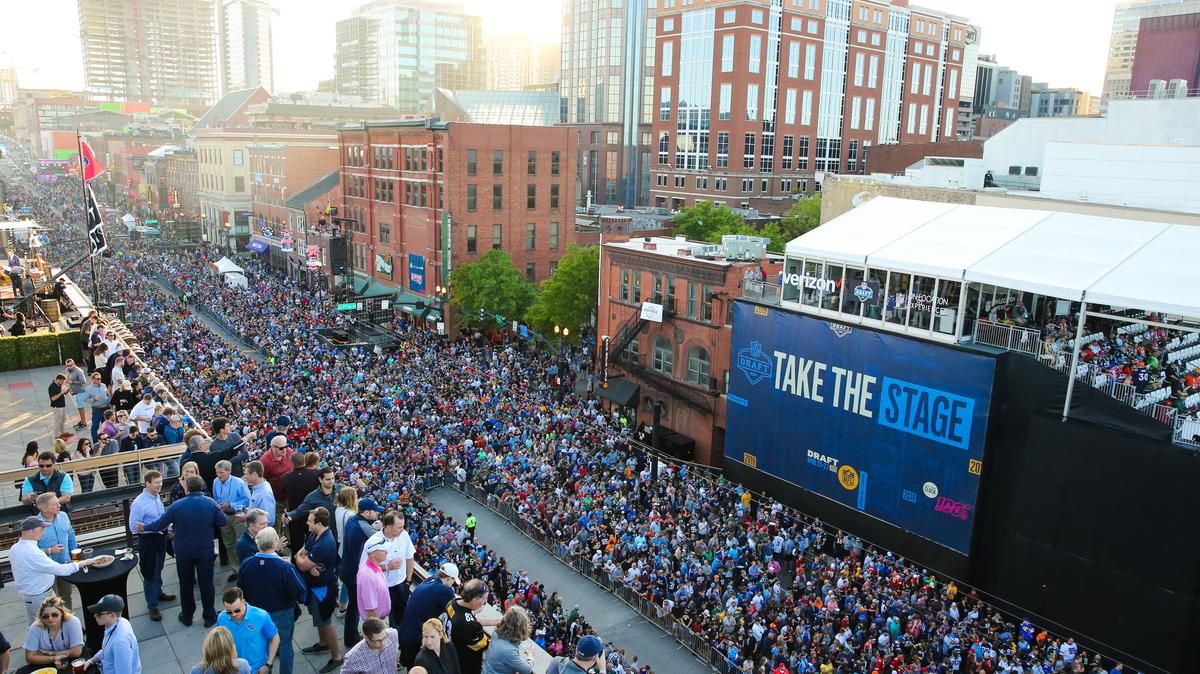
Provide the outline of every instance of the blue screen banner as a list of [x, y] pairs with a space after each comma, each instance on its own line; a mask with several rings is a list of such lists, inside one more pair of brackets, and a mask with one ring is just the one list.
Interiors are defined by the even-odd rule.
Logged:
[[993, 358], [951, 347], [738, 301], [735, 305], [725, 456], [962, 553], [969, 552], [995, 365]]
[[420, 255], [409, 253], [408, 258], [409, 284], [409, 290], [418, 293], [424, 293], [425, 289], [425, 257]]

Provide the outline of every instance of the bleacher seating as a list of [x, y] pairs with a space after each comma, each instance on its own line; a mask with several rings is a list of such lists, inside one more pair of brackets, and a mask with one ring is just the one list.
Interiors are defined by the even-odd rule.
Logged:
[[1170, 396], [1172, 390], [1168, 387], [1164, 387], [1154, 391], [1136, 396], [1134, 404], [1134, 408], [1143, 409], [1152, 404], [1165, 400]]
[[1193, 360], [1200, 354], [1200, 344], [1190, 346], [1166, 353], [1165, 362], [1170, 363]]

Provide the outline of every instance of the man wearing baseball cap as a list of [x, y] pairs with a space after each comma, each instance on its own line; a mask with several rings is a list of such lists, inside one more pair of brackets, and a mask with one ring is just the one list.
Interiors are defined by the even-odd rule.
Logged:
[[595, 667], [600, 674], [606, 674], [607, 662], [603, 655], [604, 646], [601, 640], [593, 635], [586, 635], [577, 643], [574, 655], [571, 659], [561, 658], [556, 658], [547, 669], [547, 674], [585, 674]]
[[452, 562], [445, 562], [438, 567], [436, 575], [425, 580], [412, 592], [404, 612], [399, 630], [402, 663], [410, 670], [414, 665], [415, 658], [421, 647], [421, 627], [426, 620], [439, 617], [455, 596], [454, 586], [459, 584], [459, 568]]
[[382, 529], [373, 533], [364, 546], [364, 551], [360, 559], [360, 565], [365, 564], [368, 553], [374, 543], [381, 542], [386, 544], [388, 553], [380, 567], [387, 582], [391, 603], [391, 611], [388, 616], [390, 625], [398, 628], [403, 615], [412, 581], [414, 566], [415, 548], [409, 535], [405, 530], [405, 518], [402, 511], [390, 511], [381, 516]]
[[104, 596], [96, 603], [87, 607], [99, 625], [104, 628], [103, 648], [87, 662], [89, 667], [99, 665], [103, 674], [141, 674], [142, 668], [137, 638], [129, 621], [122, 616], [126, 603], [117, 595], [110, 594]]
[[356, 576], [357, 608], [361, 619], [374, 618], [386, 619], [391, 611], [391, 600], [386, 577], [381, 567], [390, 552], [387, 541], [380, 539], [371, 539], [364, 547], [365, 561], [359, 566]]
[[95, 563], [94, 559], [84, 560], [79, 562], [59, 563], [50, 558], [38, 545], [38, 541], [43, 537], [46, 522], [38, 517], [31, 516], [24, 519], [20, 525], [20, 538], [10, 550], [10, 564], [14, 577], [14, 581], [26, 612], [28, 622], [33, 623], [38, 616], [42, 600], [53, 592], [56, 578], [70, 575], [85, 567]]
[[275, 428], [265, 436], [265, 441], [269, 447], [272, 440], [277, 436], [283, 435], [285, 439], [292, 423], [292, 419], [286, 415], [279, 415], [275, 422]]

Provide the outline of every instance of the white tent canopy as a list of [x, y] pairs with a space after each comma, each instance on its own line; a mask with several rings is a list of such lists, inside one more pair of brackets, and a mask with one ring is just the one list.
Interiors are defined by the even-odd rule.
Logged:
[[238, 288], [244, 288], [248, 287], [248, 279], [241, 273], [235, 272], [231, 272], [224, 275], [224, 280], [227, 286]]
[[223, 257], [212, 264], [213, 271], [219, 275], [234, 273], [243, 274], [245, 270], [227, 257]]
[[1001, 286], [1066, 299], [1200, 317], [1200, 267], [1195, 258], [1200, 251], [1200, 227], [1104, 217], [1076, 213], [949, 204], [876, 197], [787, 244], [785, 251], [790, 258], [802, 256]]

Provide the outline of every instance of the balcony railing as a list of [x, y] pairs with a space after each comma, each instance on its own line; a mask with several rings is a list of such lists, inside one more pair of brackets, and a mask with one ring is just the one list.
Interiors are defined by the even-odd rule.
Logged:
[[780, 302], [781, 292], [781, 286], [776, 283], [748, 280], [743, 282], [741, 290], [741, 297], [761, 303], [778, 306]]
[[1044, 349], [1040, 333], [1037, 329], [1024, 328], [1019, 326], [999, 324], [983, 320], [976, 320], [974, 328], [973, 341], [977, 344], [989, 345], [1007, 350], [1020, 352], [1035, 357], [1039, 357], [1044, 353]]

